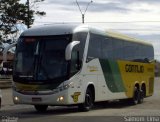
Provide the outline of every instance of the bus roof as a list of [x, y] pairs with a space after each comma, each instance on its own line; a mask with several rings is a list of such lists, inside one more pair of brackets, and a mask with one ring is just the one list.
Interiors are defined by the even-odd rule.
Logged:
[[72, 34], [74, 29], [78, 26], [77, 25], [65, 24], [56, 24], [54, 25], [45, 25], [31, 28], [23, 32], [21, 36], [44, 36], [57, 35], [68, 34]]
[[152, 44], [144, 41], [144, 40], [134, 38], [123, 34], [111, 31], [106, 31], [107, 36], [120, 39], [127, 41], [138, 43], [145, 45], [153, 46], [152, 45]]
[[126, 41], [137, 43], [145, 45], [152, 46], [152, 44], [148, 42], [146, 42], [143, 40], [131, 37], [124, 34], [122, 34], [118, 32], [105, 30], [106, 29], [100, 29], [96, 27], [89, 27], [90, 32], [97, 33], [101, 35], [105, 35], [106, 36], [115, 38]]
[[52, 25], [45, 25], [31, 28], [25, 31], [20, 35], [23, 36], [48, 36], [55, 35], [70, 34], [74, 33], [74, 31], [78, 28], [88, 28], [90, 32], [96, 33], [98, 34], [107, 35], [107, 36], [115, 38], [120, 39], [127, 41], [138, 43], [146, 45], [148, 45], [152, 46], [152, 44], [145, 42], [142, 40], [130, 37], [126, 35], [111, 31], [108, 31], [94, 27], [83, 24], [82, 25], [76, 24], [56, 24]]

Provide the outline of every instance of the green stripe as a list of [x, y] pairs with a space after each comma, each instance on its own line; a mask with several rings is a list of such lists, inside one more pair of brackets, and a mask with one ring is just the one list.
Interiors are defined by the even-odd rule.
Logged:
[[115, 61], [107, 60], [101, 59], [100, 62], [102, 68], [106, 83], [111, 92], [124, 92], [125, 90], [125, 89], [122, 78], [121, 79], [120, 69], [119, 71], [118, 63]]

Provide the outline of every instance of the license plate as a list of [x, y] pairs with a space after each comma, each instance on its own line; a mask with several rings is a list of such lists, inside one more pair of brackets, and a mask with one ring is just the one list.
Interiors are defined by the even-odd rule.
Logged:
[[39, 97], [36, 97], [32, 98], [32, 101], [35, 102], [41, 102], [42, 100], [43, 99]]

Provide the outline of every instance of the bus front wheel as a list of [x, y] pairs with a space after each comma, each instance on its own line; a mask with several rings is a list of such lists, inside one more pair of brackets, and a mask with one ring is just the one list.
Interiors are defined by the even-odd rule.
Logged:
[[84, 111], [89, 111], [93, 106], [94, 98], [93, 100], [93, 95], [91, 89], [88, 88], [86, 92], [85, 98], [85, 102], [77, 107], [79, 107], [79, 110]]
[[36, 105], [34, 106], [37, 111], [40, 112], [45, 112], [47, 110], [48, 106], [49, 105]]

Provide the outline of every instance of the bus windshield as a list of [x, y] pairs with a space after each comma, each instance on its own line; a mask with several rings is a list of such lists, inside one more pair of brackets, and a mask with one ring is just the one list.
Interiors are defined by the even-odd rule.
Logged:
[[26, 37], [20, 38], [17, 44], [15, 61], [14, 70], [14, 75], [13, 73], [14, 78], [21, 80], [23, 79], [32, 81], [56, 80], [57, 82], [57, 79], [61, 79], [65, 80], [67, 78], [68, 74], [68, 63], [65, 59], [65, 51], [66, 47], [71, 41], [71, 35], [60, 35], [62, 36], [42, 37]]

